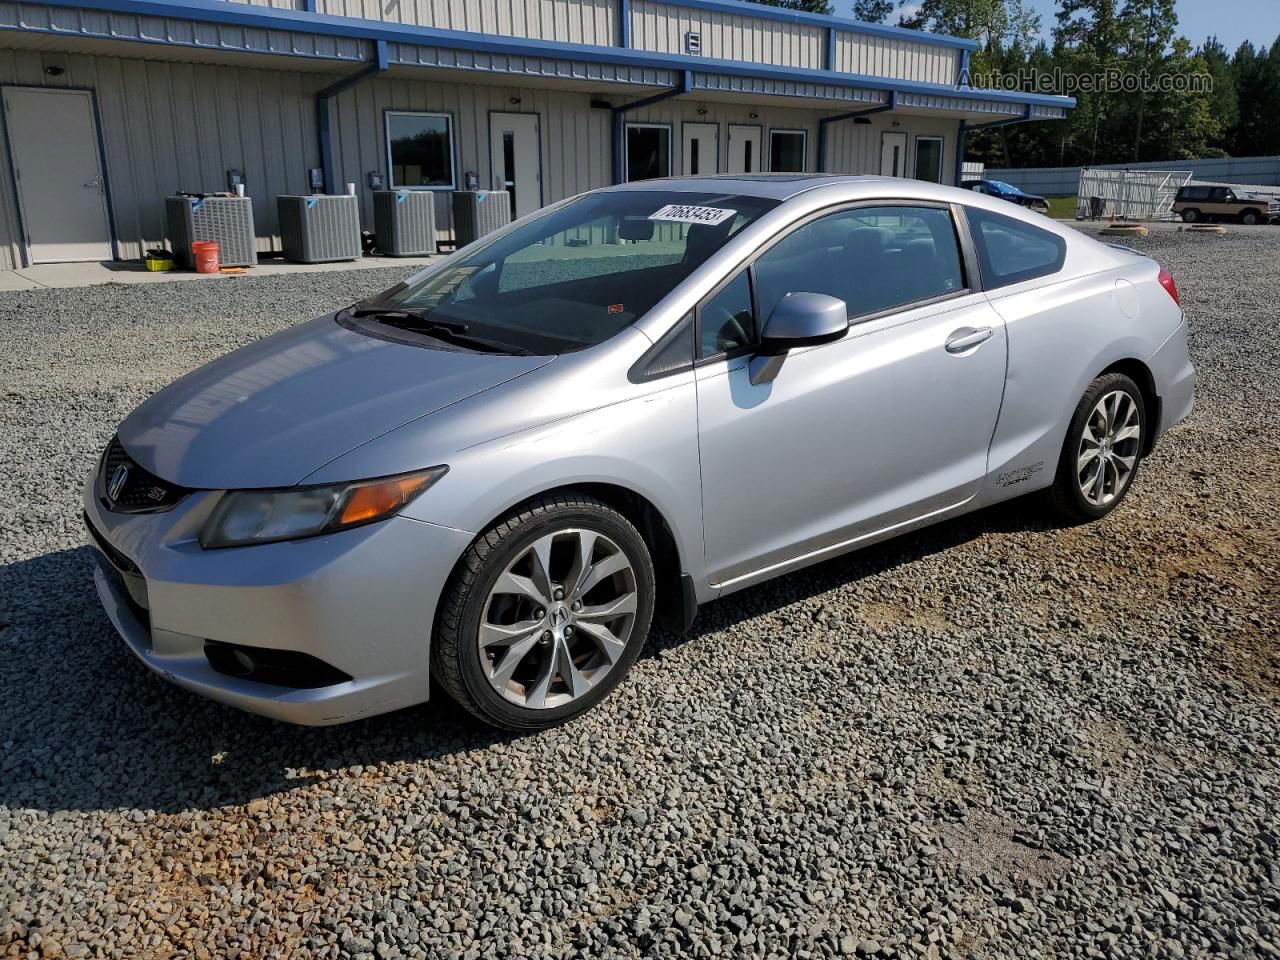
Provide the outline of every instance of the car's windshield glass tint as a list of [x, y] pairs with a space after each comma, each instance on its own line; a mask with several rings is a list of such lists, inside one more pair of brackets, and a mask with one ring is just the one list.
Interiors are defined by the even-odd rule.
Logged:
[[633, 323], [745, 226], [778, 204], [775, 200], [711, 192], [625, 191], [587, 195], [484, 244], [415, 284], [403, 284], [361, 307], [415, 312], [429, 329], [430, 322], [464, 325], [469, 335], [539, 354], [565, 353], [600, 343]]

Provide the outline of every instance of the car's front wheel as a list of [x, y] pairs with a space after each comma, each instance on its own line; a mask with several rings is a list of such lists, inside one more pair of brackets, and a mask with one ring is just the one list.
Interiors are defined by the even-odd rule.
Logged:
[[648, 634], [654, 608], [655, 578], [651, 557], [642, 536], [622, 514], [595, 498], [570, 492], [530, 501], [496, 523], [475, 540], [453, 574], [442, 597], [432, 651], [433, 676], [466, 709], [491, 725], [518, 730], [540, 729], [570, 720], [599, 703], [620, 681], [634, 661]]
[[1072, 521], [1087, 521], [1105, 516], [1121, 502], [1131, 486], [1141, 459], [1147, 426], [1145, 406], [1142, 393], [1132, 379], [1120, 373], [1109, 373], [1095, 379], [1079, 402], [1070, 422], [1054, 483], [1049, 492], [1051, 501], [1059, 513]]
[[1262, 222], [1262, 218], [1258, 211], [1254, 210], [1246, 210], [1241, 216], [1241, 220], [1243, 224], [1252, 226]]

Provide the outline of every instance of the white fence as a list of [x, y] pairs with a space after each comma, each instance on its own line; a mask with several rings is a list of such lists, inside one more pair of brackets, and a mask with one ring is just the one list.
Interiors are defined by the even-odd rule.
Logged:
[[[1128, 164], [1099, 165], [1088, 169], [1099, 170], [1189, 171], [1196, 181], [1226, 184], [1280, 186], [1280, 155], [1266, 157], [1222, 158]], [[987, 171], [988, 178], [1004, 180], [1030, 193], [1046, 196], [1068, 196], [1075, 192], [1082, 167], [1043, 167], [1014, 169], [991, 169]]]
[[1077, 188], [1076, 219], [1094, 219], [1113, 216], [1139, 220], [1173, 219], [1171, 208], [1177, 190], [1191, 180], [1191, 171], [1110, 169], [1086, 168], [1080, 170]]

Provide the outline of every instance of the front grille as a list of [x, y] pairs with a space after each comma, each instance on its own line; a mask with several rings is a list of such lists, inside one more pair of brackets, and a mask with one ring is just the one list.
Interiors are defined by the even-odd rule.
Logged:
[[[99, 494], [105, 506], [113, 512], [126, 513], [159, 512], [169, 510], [183, 500], [190, 491], [162, 480], [140, 466], [130, 457], [117, 437], [113, 437], [102, 458], [99, 480]], [[120, 488], [112, 495], [115, 484]]]

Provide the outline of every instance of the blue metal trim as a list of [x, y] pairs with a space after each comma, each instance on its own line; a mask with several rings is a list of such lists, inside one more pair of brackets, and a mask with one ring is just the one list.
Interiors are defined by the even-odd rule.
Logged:
[[828, 71], [836, 71], [836, 29], [833, 27], [828, 27], [826, 31], [825, 56], [824, 59], [824, 69]]
[[310, 13], [317, 13], [317, 0], [303, 0], [303, 11]]
[[615, 185], [623, 183], [625, 178], [624, 150], [625, 146], [625, 113], [649, 106], [689, 92], [692, 88], [692, 71], [684, 70], [681, 76], [681, 83], [677, 86], [643, 99], [611, 108], [612, 128], [612, 167], [613, 181]]
[[618, 46], [625, 48], [631, 48], [631, 0], [618, 0], [617, 12], [618, 22]]
[[966, 147], [967, 135], [970, 128], [964, 119], [959, 122], [957, 134], [956, 157], [955, 161], [953, 186], [959, 187], [963, 177], [963, 166]]
[[[181, 4], [168, 0], [42, 0], [49, 6], [85, 9], [210, 22], [395, 43], [407, 43], [478, 52], [520, 56], [549, 57], [641, 67], [755, 77], [790, 82], [899, 91], [927, 95], [955, 95], [955, 86], [907, 81], [822, 70], [807, 70], [610, 47], [508, 37], [403, 25], [210, 0], [189, 0]], [[964, 96], [992, 102], [1074, 107], [1075, 98], [978, 89], [965, 91]], [[779, 10], [761, 5], [739, 3], [735, 0], [697, 0], [698, 4], [730, 4], [737, 13], [745, 5], [751, 13]], [[781, 10], [781, 19], [817, 16]], [[892, 31], [915, 35], [913, 31], [885, 27]], [[922, 33], [917, 37], [936, 36]]]
[[385, 41], [378, 40], [375, 47], [375, 59], [360, 70], [342, 78], [317, 92], [315, 98], [316, 123], [325, 193], [333, 195], [336, 191], [333, 156], [330, 101], [339, 94], [372, 76], [385, 72], [389, 65], [387, 45]]
[[825, 173], [827, 140], [827, 126], [831, 123], [848, 119], [894, 110], [897, 105], [897, 91], [891, 91], [888, 102], [876, 107], [820, 118], [818, 122], [817, 173]]
[[962, 51], [960, 73], [957, 79], [956, 88], [966, 88], [970, 87], [970, 68], [972, 51], [966, 49]]

